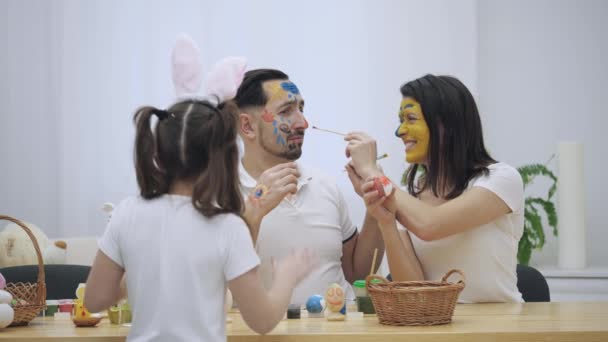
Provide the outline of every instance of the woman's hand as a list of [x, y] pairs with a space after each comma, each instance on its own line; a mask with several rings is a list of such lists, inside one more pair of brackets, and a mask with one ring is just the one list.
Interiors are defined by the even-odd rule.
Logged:
[[347, 163], [349, 164], [345, 165], [345, 169], [356, 193], [361, 197], [363, 198], [363, 195], [362, 186], [364, 183], [364, 179], [359, 175], [351, 164], [352, 163]]
[[354, 169], [356, 173], [364, 179], [371, 176], [377, 175], [380, 173], [376, 165], [377, 155], [376, 141], [371, 137], [365, 133], [361, 132], [351, 132], [346, 135], [344, 139], [349, 142], [346, 148], [346, 158], [352, 158], [350, 164]]
[[395, 222], [396, 216], [396, 203], [394, 193], [392, 190], [390, 194], [381, 194], [378, 190], [374, 181], [376, 177], [370, 177], [361, 185], [361, 190], [363, 194], [363, 199], [367, 208], [368, 213], [376, 219], [380, 227], [380, 228], [389, 226]]

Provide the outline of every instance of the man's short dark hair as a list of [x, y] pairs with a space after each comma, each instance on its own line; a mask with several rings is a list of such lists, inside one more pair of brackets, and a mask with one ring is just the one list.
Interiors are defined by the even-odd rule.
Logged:
[[265, 106], [268, 100], [263, 89], [263, 82], [271, 80], [285, 80], [289, 79], [288, 75], [276, 69], [257, 69], [246, 72], [243, 81], [238, 89], [234, 100], [239, 108], [245, 108], [251, 106]]

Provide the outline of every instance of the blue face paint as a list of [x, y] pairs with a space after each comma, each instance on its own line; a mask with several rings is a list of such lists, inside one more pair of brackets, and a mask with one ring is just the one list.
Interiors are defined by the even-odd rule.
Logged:
[[300, 94], [299, 90], [295, 84], [291, 82], [286, 82], [283, 82], [280, 84], [282, 89], [284, 89], [288, 94], [288, 98], [292, 98], [292, 97]]
[[278, 135], [276, 140], [276, 144], [278, 144], [284, 146], [285, 146], [286, 143], [282, 135]]

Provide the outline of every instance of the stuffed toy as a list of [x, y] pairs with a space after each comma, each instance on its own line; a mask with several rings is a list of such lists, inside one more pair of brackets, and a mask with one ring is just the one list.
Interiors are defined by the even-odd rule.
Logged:
[[[32, 242], [28, 235], [21, 227], [14, 223], [9, 223], [0, 234], [0, 268], [25, 265], [34, 265], [38, 264], [36, 253]], [[32, 223], [23, 222], [29, 228], [36, 239], [42, 253], [44, 264], [64, 264], [66, 260], [66, 254], [67, 244], [63, 241], [50, 241], [44, 232]]]

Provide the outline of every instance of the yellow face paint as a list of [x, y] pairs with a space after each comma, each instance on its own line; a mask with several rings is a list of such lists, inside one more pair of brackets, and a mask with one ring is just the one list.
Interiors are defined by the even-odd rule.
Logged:
[[406, 162], [413, 163], [423, 164], [427, 162], [428, 149], [430, 138], [430, 133], [419, 103], [411, 97], [404, 97], [400, 105], [399, 116], [400, 124], [395, 133], [395, 135], [403, 141], [406, 147]]
[[269, 81], [264, 84], [264, 88], [266, 89], [268, 96], [269, 94], [268, 102], [273, 102], [282, 100], [287, 99], [288, 94], [285, 90], [281, 88], [281, 83], [280, 79], [275, 81]]

